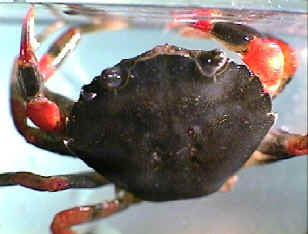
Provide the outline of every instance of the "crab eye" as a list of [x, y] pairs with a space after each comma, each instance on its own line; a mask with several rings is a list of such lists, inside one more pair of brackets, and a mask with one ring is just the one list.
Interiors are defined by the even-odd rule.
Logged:
[[227, 60], [226, 56], [224, 52], [220, 50], [214, 50], [210, 51], [204, 51], [198, 56], [197, 60], [199, 67], [199, 68], [203, 74], [210, 77], [215, 76], [216, 73], [220, 71], [222, 67], [226, 64]]
[[118, 87], [122, 84], [123, 78], [122, 73], [119, 67], [115, 67], [104, 70], [101, 74], [100, 85], [105, 89], [113, 89]]

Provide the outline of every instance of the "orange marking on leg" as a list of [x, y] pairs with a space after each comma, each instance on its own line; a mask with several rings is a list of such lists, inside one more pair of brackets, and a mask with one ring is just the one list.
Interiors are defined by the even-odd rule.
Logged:
[[[202, 37], [205, 37], [203, 33], [209, 34], [213, 26], [213, 19], [221, 15], [220, 11], [211, 9], [194, 9], [190, 11], [186, 11], [183, 13], [179, 12], [175, 12], [171, 14], [173, 19], [168, 25], [168, 29], [175, 27], [188, 25], [189, 26], [196, 29], [200, 30], [203, 32]], [[191, 36], [191, 34], [188, 35]]]
[[232, 176], [226, 180], [224, 184], [220, 187], [219, 191], [222, 192], [229, 192], [233, 190], [235, 185], [238, 181], [238, 179], [239, 181], [238, 176]]
[[91, 218], [93, 213], [93, 209], [90, 207], [84, 206], [86, 207], [81, 206], [83, 207], [77, 207], [67, 210], [61, 212], [56, 215], [52, 226], [58, 228], [58, 229], [62, 228], [67, 228], [87, 221]]
[[90, 207], [84, 206], [86, 207], [78, 207], [63, 211], [59, 213], [55, 216], [53, 221], [51, 225], [51, 229], [53, 234], [75, 234], [75, 232], [71, 230], [71, 227], [78, 224], [84, 223], [90, 220], [92, 216], [94, 210]]
[[40, 184], [39, 185], [39, 189], [46, 191], [54, 192], [57, 191], [64, 190], [70, 187], [68, 186], [70, 185], [67, 179], [63, 177], [58, 176], [56, 177], [49, 177], [42, 179]]
[[24, 172], [17, 172], [13, 177], [14, 182], [17, 184], [30, 188], [42, 191], [51, 191], [49, 192], [64, 190], [68, 188], [69, 184], [68, 180], [64, 177], [57, 176], [55, 177], [45, 177], [33, 174], [34, 173]]
[[76, 28], [71, 28], [66, 32], [61, 35], [53, 45], [49, 48], [48, 52], [43, 55], [38, 64], [39, 70], [42, 76], [43, 81], [45, 81], [52, 76], [55, 72], [57, 68], [68, 54], [75, 48], [80, 39], [81, 35], [80, 29]]
[[210, 34], [211, 31], [213, 27], [213, 25], [210, 21], [206, 20], [199, 20], [192, 24], [194, 26], [192, 27], [200, 30], [204, 33], [209, 34]]
[[294, 137], [290, 139], [287, 143], [287, 152], [292, 155], [304, 155], [308, 154], [308, 143], [307, 134], [306, 136]]
[[59, 108], [54, 102], [48, 100], [47, 98], [43, 97], [39, 97], [32, 100], [27, 103], [27, 115], [35, 125], [44, 130], [49, 131], [58, 131], [62, 130], [63, 126], [61, 119], [61, 116]]
[[120, 204], [118, 200], [113, 200], [115, 201], [103, 202], [101, 204], [101, 210], [102, 212], [96, 217], [102, 218], [110, 215], [120, 210]]
[[242, 55], [244, 63], [249, 67], [251, 71], [259, 77], [264, 86], [266, 90], [271, 91], [278, 86], [283, 75], [284, 69], [284, 56], [280, 46], [273, 42], [272, 41], [260, 38], [256, 38], [251, 40], [248, 46], [248, 50], [244, 53]]
[[42, 79], [44, 82], [53, 75], [56, 70], [56, 68], [52, 63], [54, 59], [51, 55], [47, 54], [44, 54], [40, 60], [38, 65], [40, 73], [41, 73], [42, 77]]
[[88, 222], [94, 220], [98, 218], [102, 218], [110, 215], [120, 210], [121, 208], [119, 201], [115, 200], [116, 201], [104, 202], [100, 204], [92, 206], [85, 206], [77, 207], [63, 211], [59, 213], [55, 216], [53, 221], [51, 225], [51, 229], [53, 234], [72, 234], [76, 233], [71, 230], [72, 226]]

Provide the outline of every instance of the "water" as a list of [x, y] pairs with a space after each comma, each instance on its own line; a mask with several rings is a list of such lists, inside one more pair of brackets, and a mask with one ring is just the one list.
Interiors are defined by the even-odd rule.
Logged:
[[[268, 234], [272, 233], [289, 234], [306, 234], [307, 206], [307, 172], [306, 159], [303, 157], [260, 168], [250, 168], [239, 173], [240, 180], [232, 193], [218, 193], [208, 197], [192, 200], [162, 203], [143, 203], [105, 220], [81, 226], [79, 230], [103, 234], [142, 234], [146, 233], [187, 234]], [[170, 19], [171, 8], [147, 7], [130, 8], [126, 6], [109, 6], [96, 6], [97, 12], [90, 11], [91, 15], [101, 14], [101, 9], [128, 20], [132, 27], [120, 31], [106, 32], [86, 35], [82, 40], [79, 47], [62, 66], [60, 70], [48, 84], [50, 88], [76, 99], [81, 85], [88, 82], [104, 68], [111, 66], [123, 59], [135, 56], [160, 44], [168, 43], [192, 49], [202, 49], [223, 48], [214, 41], [200, 40], [182, 37], [174, 31], [167, 31], [166, 26]], [[17, 134], [12, 123], [8, 107], [8, 84], [12, 63], [19, 50], [20, 23], [29, 5], [1, 5], [1, 33], [2, 37], [0, 62], [2, 70], [0, 106], [2, 110], [0, 125], [1, 132], [0, 139], [1, 145], [0, 172], [15, 171], [29, 171], [44, 175], [71, 173], [89, 169], [81, 161], [58, 156], [38, 149], [24, 142], [23, 138]], [[222, 20], [227, 20], [246, 23], [264, 32], [272, 34], [286, 41], [296, 49], [300, 62], [299, 68], [293, 79], [284, 92], [274, 102], [274, 111], [280, 115], [276, 125], [300, 133], [307, 133], [307, 14], [283, 11], [241, 10], [224, 9]], [[19, 187], [0, 188], [0, 234], [47, 234], [53, 215], [61, 210], [74, 206], [95, 203], [105, 199], [112, 199], [113, 193], [112, 186], [94, 190], [71, 190], [55, 193], [46, 193], [33, 191]], [[40, 31], [55, 19], [44, 6], [37, 6], [36, 11], [36, 30]], [[77, 24], [91, 19], [76, 15], [68, 17], [70, 24]], [[56, 36], [54, 36], [43, 45], [38, 54], [42, 53]], [[229, 56], [239, 61], [238, 56], [228, 51]], [[181, 12], [186, 10], [181, 8]]]

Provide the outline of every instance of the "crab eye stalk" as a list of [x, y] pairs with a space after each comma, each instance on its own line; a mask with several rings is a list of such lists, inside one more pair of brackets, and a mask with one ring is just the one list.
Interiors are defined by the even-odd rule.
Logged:
[[122, 85], [123, 81], [123, 75], [119, 67], [115, 67], [104, 70], [101, 74], [100, 81], [100, 84], [101, 88], [109, 90], [112, 90], [118, 88]]
[[95, 77], [91, 83], [82, 87], [81, 94], [81, 99], [85, 101], [91, 101], [98, 96], [106, 94], [108, 92], [116, 91], [124, 85], [126, 80], [127, 75], [126, 75], [121, 71], [120, 67], [111, 67], [113, 68], [109, 68], [102, 71], [101, 75]]
[[200, 70], [205, 76], [212, 77], [219, 73], [225, 65], [227, 61], [227, 58], [225, 54], [222, 50], [213, 50], [211, 51], [202, 51], [197, 58], [197, 63]]

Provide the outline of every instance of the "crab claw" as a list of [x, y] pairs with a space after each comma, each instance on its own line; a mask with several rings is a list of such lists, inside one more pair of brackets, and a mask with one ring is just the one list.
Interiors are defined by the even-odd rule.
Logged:
[[34, 50], [35, 44], [38, 44], [37, 43], [34, 36], [34, 7], [31, 7], [28, 11], [24, 19], [24, 21], [22, 26], [21, 41], [20, 50], [19, 61], [24, 64], [30, 64], [37, 65], [37, 60], [33, 52]]
[[247, 65], [254, 74], [258, 75], [265, 89], [272, 95], [280, 85], [281, 79], [283, 75], [284, 69], [284, 56], [283, 52], [280, 47], [280, 46], [270, 40], [256, 37], [249, 42], [247, 51], [242, 54], [242, 58], [243, 62]]
[[35, 96], [39, 92], [41, 85], [41, 76], [37, 68], [38, 64], [37, 59], [34, 53], [33, 42], [35, 41], [33, 33], [34, 21], [34, 9], [32, 6], [28, 11], [25, 17], [22, 27], [21, 37], [20, 52], [19, 56], [17, 60], [18, 70], [18, 81], [24, 95], [24, 98], [27, 99]]
[[21, 37], [20, 53], [17, 59], [17, 75], [18, 81], [24, 100], [26, 103], [26, 115], [35, 125], [44, 130], [49, 131], [56, 131], [60, 129], [61, 123], [61, 117], [60, 110], [56, 103], [49, 100], [44, 96], [43, 92], [44, 88], [42, 80], [42, 75], [39, 69], [39, 66], [34, 52], [35, 46], [36, 41], [34, 35], [34, 9], [32, 6], [28, 11], [23, 22], [22, 28]]
[[279, 45], [283, 53], [284, 57], [284, 73], [283, 78], [288, 80], [289, 78], [293, 76], [297, 69], [299, 65], [299, 62], [296, 53], [295, 49], [287, 43], [272, 36], [268, 35], [267, 36], [268, 40], [269, 40], [278, 45]]
[[61, 120], [61, 115], [59, 107], [53, 102], [44, 97], [37, 97], [27, 103], [27, 115], [31, 120], [36, 125], [42, 129], [48, 131], [61, 131], [63, 126], [63, 124]]

